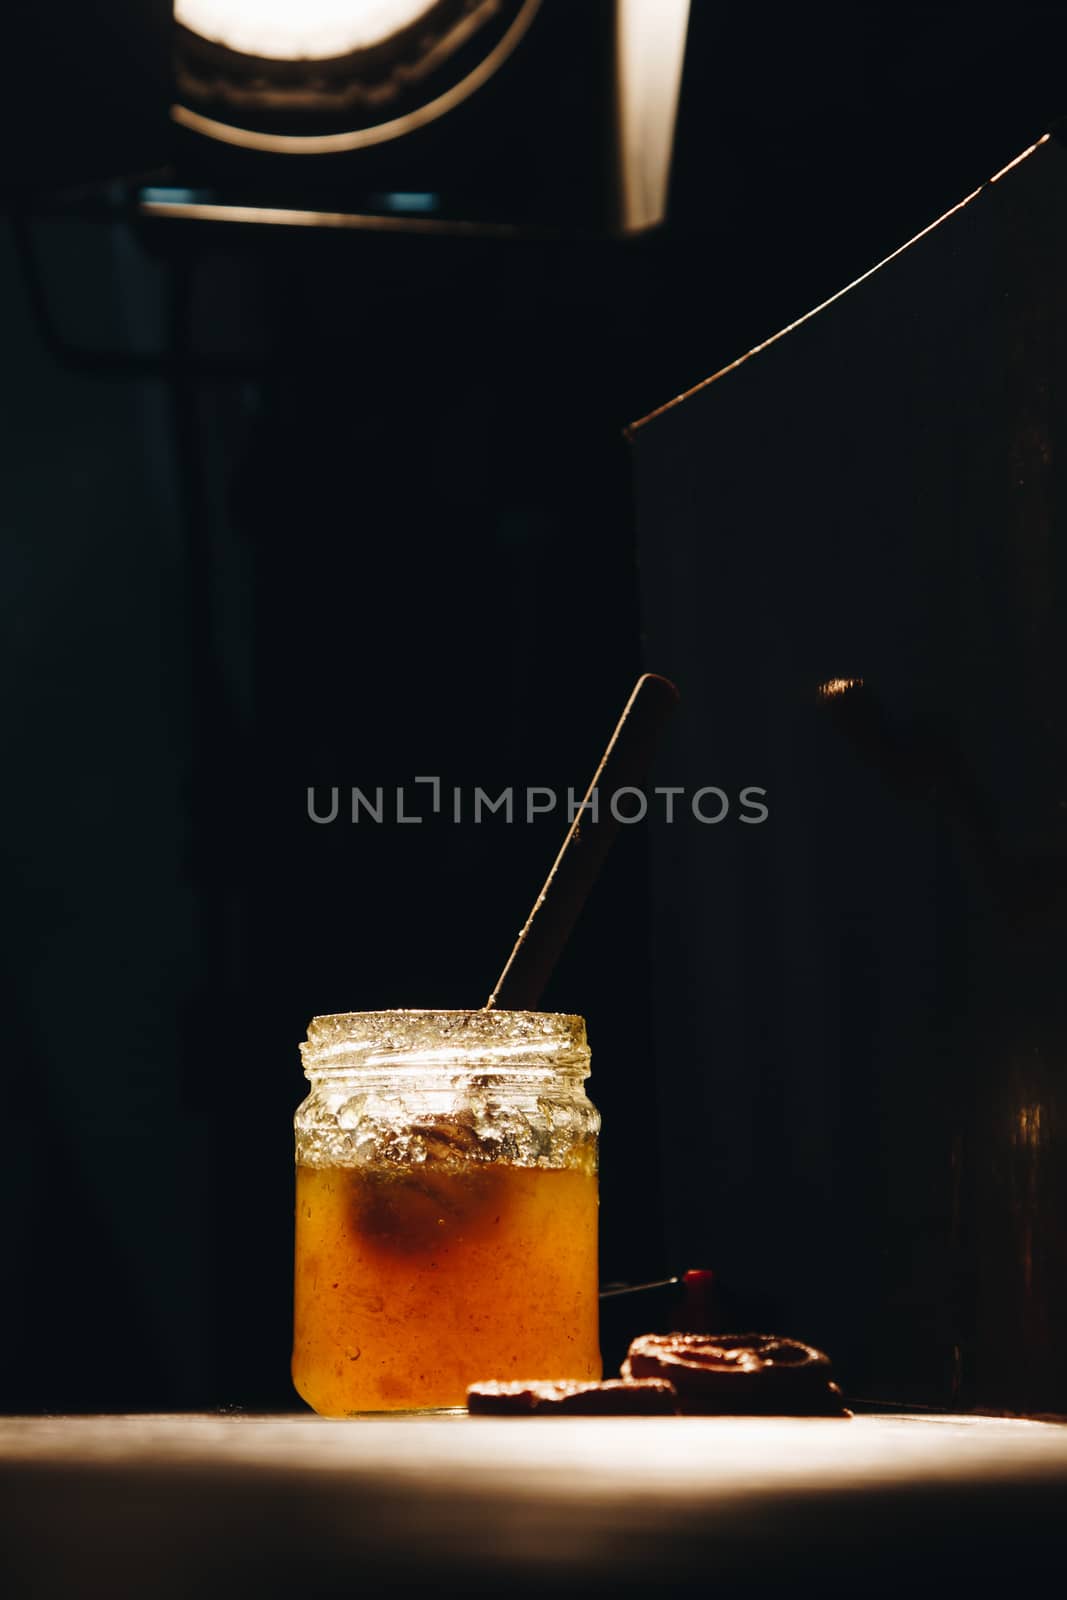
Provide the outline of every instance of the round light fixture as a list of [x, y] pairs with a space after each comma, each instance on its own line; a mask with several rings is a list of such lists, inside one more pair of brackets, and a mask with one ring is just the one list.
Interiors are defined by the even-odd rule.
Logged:
[[290, 61], [340, 56], [377, 45], [407, 27], [434, 8], [435, 0], [301, 0], [294, 4], [292, 0], [174, 0], [174, 19], [192, 32], [231, 51], [264, 58]]
[[459, 104], [495, 73], [522, 38], [539, 7], [541, 0], [175, 0], [177, 105], [172, 109], [176, 123], [232, 145], [287, 154], [332, 153], [380, 143], [413, 131]]

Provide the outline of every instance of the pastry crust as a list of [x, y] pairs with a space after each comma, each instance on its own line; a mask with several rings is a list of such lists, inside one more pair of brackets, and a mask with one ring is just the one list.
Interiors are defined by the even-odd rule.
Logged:
[[649, 1334], [633, 1340], [622, 1368], [623, 1379], [662, 1379], [674, 1384], [683, 1414], [702, 1415], [742, 1414], [848, 1416], [839, 1387], [833, 1382], [830, 1361], [824, 1353], [797, 1340], [763, 1334], [674, 1334]]
[[645, 1380], [610, 1380], [600, 1383], [531, 1381], [481, 1383], [468, 1389], [467, 1404], [470, 1414], [495, 1415], [538, 1415], [561, 1414], [597, 1416], [614, 1415], [647, 1416], [676, 1415], [678, 1410], [677, 1398], [671, 1383], [658, 1379]]

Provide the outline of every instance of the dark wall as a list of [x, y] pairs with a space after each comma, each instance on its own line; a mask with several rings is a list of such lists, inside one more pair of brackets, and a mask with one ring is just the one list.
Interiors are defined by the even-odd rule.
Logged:
[[[838, 1350], [856, 1389], [873, 1396], [1035, 1411], [1067, 1411], [1061, 1352], [1067, 1334], [1064, 1007], [1067, 740], [1063, 729], [1065, 534], [1057, 445], [1063, 430], [1066, 157], [1051, 141], [843, 298], [635, 433], [649, 647], [689, 687], [688, 718], [676, 728], [671, 761], [689, 782], [766, 786], [770, 817], [758, 828], [726, 821], [700, 838], [661, 826], [654, 867], [661, 1074], [687, 1051], [697, 1115], [681, 1129], [667, 1184], [672, 1231], [715, 1241], [713, 1254], [731, 1280], [770, 1295], [789, 1325]], [[853, 676], [863, 683], [819, 700], [820, 683]]]
[[[10, 1403], [36, 1406], [285, 1400], [291, 1237], [291, 1112], [304, 1091], [295, 1048], [312, 1013], [400, 1005], [469, 1005], [485, 1000], [559, 842], [561, 814], [528, 825], [470, 821], [473, 787], [504, 788], [583, 786], [641, 664], [622, 426], [630, 307], [611, 246], [488, 253], [430, 240], [417, 253], [372, 239], [358, 248], [199, 245], [191, 258], [156, 257], [160, 240], [73, 223], [36, 223], [33, 246], [55, 316], [78, 346], [178, 349], [181, 358], [157, 381], [62, 372], [22, 315], [14, 354], [33, 376], [16, 403], [7, 476], [11, 562], [22, 580], [11, 644], [20, 718], [12, 725], [10, 983], [19, 1036], [17, 1165], [9, 1169], [12, 1208], [25, 1222], [17, 1268], [27, 1315], [11, 1326]], [[588, 1013], [597, 1066], [593, 1092], [615, 1137], [604, 1148], [605, 1272], [654, 1276], [663, 1263], [656, 1147], [645, 1138], [649, 1048], [644, 839], [627, 836], [544, 1004]], [[308, 786], [386, 790], [386, 822], [315, 826], [306, 808]], [[464, 790], [465, 821], [396, 825], [393, 791], [408, 785], [408, 811], [421, 807], [420, 774]], [[238, 352], [250, 375], [207, 382], [189, 351], [192, 339]], [[25, 305], [26, 286], [8, 253], [9, 303]], [[68, 250], [81, 262], [77, 283], [56, 266]]]

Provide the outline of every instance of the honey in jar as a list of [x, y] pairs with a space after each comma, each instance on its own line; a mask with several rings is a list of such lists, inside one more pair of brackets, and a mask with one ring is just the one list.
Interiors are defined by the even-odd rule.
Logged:
[[581, 1018], [548, 1014], [481, 1011], [364, 1013], [314, 1019], [302, 1054], [312, 1091], [297, 1113], [296, 1254], [293, 1377], [297, 1390], [317, 1412], [331, 1417], [378, 1411], [460, 1407], [471, 1382], [516, 1378], [598, 1379], [602, 1370], [598, 1343], [596, 1146], [599, 1118], [583, 1092], [589, 1057]]

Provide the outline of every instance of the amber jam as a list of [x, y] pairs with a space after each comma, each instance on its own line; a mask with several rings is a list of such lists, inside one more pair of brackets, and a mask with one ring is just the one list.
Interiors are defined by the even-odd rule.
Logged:
[[315, 1019], [302, 1052], [312, 1091], [297, 1113], [296, 1255], [293, 1380], [302, 1398], [323, 1415], [463, 1406], [469, 1383], [513, 1378], [599, 1379], [597, 1272], [597, 1113], [583, 1093], [589, 1054], [582, 1019], [543, 1013], [368, 1013]]

